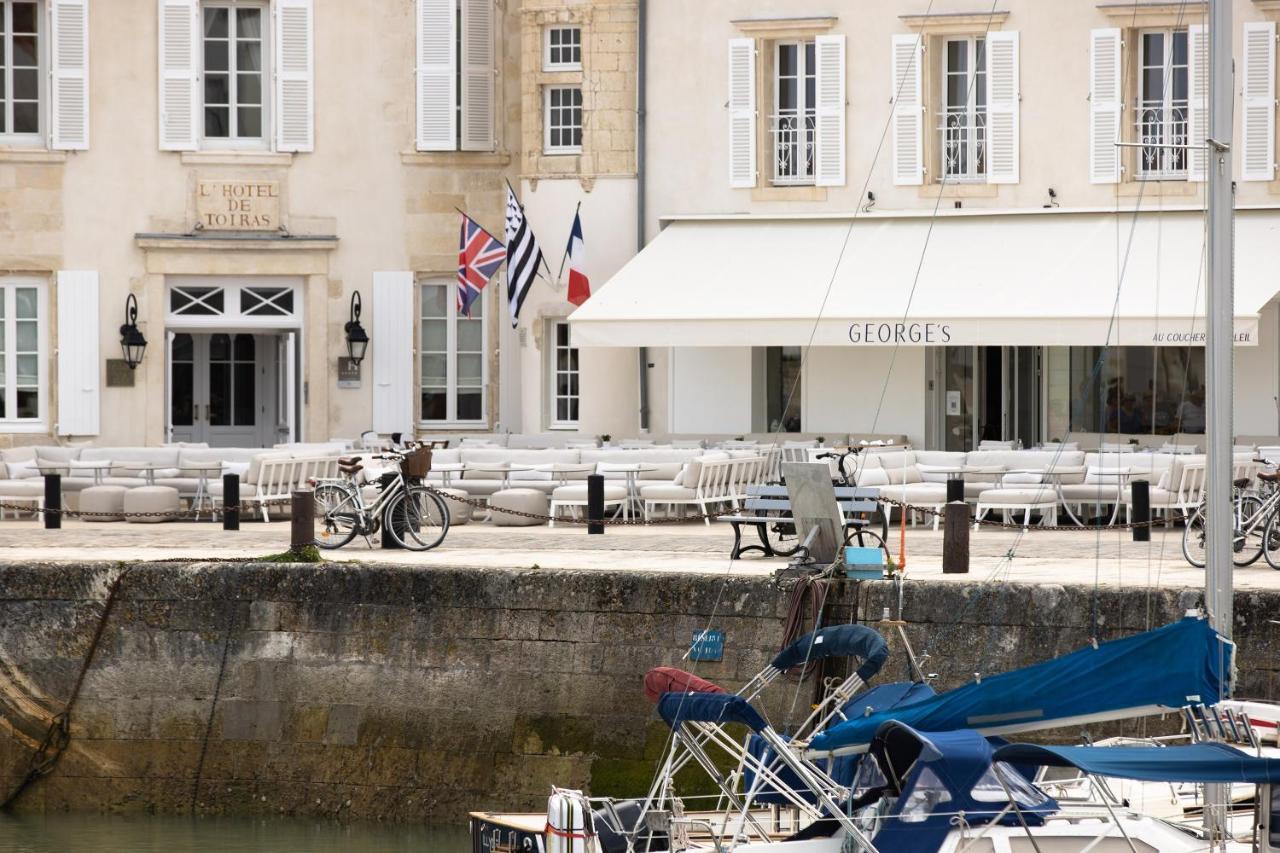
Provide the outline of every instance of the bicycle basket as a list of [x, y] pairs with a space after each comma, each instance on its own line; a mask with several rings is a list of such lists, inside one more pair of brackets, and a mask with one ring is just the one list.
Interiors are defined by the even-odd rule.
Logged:
[[431, 448], [419, 448], [405, 454], [401, 463], [402, 472], [409, 477], [421, 478], [426, 476], [431, 466]]

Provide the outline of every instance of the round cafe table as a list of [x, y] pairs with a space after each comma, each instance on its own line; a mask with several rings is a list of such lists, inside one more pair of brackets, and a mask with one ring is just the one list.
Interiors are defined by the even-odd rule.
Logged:
[[638, 474], [659, 470], [656, 465], [641, 463], [629, 463], [615, 464], [611, 463], [607, 469], [611, 472], [620, 472], [624, 474], [628, 497], [628, 512], [633, 513], [643, 512], [643, 508], [638, 485]]
[[[1007, 473], [1037, 474], [1053, 485], [1059, 504], [1074, 524], [1084, 527], [1086, 523], [1074, 513], [1063, 491], [1063, 478], [1070, 475], [1079, 475], [1081, 469], [1077, 466], [1047, 466], [1049, 467], [1016, 469]], [[1106, 524], [1110, 526], [1116, 524], [1123, 501], [1124, 489], [1133, 474], [1131, 467], [1095, 468], [1091, 473], [1102, 480], [1114, 479], [1116, 487], [1116, 497], [1111, 515]], [[1077, 501], [1082, 504], [1089, 501]]]

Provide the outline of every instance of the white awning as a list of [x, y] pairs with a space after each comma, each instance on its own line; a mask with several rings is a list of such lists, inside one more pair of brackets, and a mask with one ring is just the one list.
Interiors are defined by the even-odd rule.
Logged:
[[[882, 217], [838, 218], [692, 218], [675, 220], [570, 317], [576, 346], [723, 346], [852, 345], [1201, 345], [1204, 341], [1204, 220], [1200, 212], [1053, 213]], [[1280, 289], [1280, 211], [1241, 211], [1236, 217], [1236, 338], [1239, 345], [1256, 344], [1259, 311]]]

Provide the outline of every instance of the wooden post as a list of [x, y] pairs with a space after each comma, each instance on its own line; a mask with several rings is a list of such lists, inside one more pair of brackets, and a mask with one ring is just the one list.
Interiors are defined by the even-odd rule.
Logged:
[[314, 492], [310, 489], [294, 489], [291, 494], [292, 503], [291, 508], [291, 532], [290, 551], [297, 553], [310, 546], [314, 545], [315, 540], [314, 525]]
[[239, 530], [240, 524], [240, 495], [239, 488], [240, 480], [239, 475], [231, 473], [223, 475], [223, 529], [227, 531]]
[[587, 479], [587, 503], [588, 534], [604, 534], [605, 528], [603, 523], [604, 517], [604, 477], [599, 474], [590, 474]]
[[1132, 540], [1136, 542], [1150, 542], [1151, 532], [1150, 524], [1151, 514], [1149, 491], [1150, 483], [1146, 480], [1136, 480], [1131, 483], [1132, 495], [1132, 520], [1137, 526], [1132, 527]]
[[44, 475], [45, 494], [44, 499], [44, 529], [60, 529], [62, 517], [62, 500], [61, 477], [58, 473], [49, 473]]
[[969, 573], [969, 550], [970, 520], [968, 504], [962, 501], [946, 503], [944, 515], [943, 573]]

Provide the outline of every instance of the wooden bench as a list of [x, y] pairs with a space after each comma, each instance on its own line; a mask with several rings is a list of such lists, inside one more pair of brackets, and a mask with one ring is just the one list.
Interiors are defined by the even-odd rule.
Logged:
[[[775, 548], [767, 538], [768, 526], [772, 524], [791, 526], [788, 522], [792, 510], [786, 487], [775, 485], [757, 485], [748, 487], [742, 510], [738, 515], [721, 517], [731, 524], [734, 532], [734, 541], [730, 559], [738, 559], [745, 552], [758, 551], [765, 557], [793, 555], [799, 549], [782, 550]], [[863, 529], [872, 523], [872, 517], [879, 509], [879, 489], [838, 486], [835, 490], [836, 498], [845, 521], [846, 538], [850, 529]], [[749, 525], [755, 528], [760, 544], [743, 546], [741, 542], [743, 525]]]

